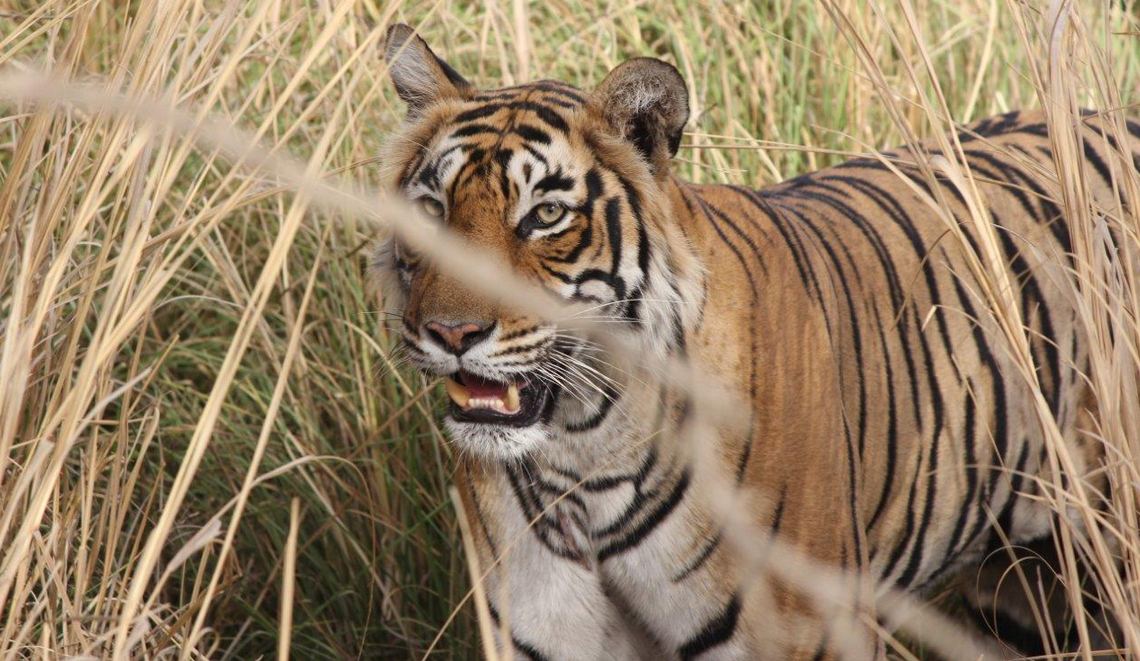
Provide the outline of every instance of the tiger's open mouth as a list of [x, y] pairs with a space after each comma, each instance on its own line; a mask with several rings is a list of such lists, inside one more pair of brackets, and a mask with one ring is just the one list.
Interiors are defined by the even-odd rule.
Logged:
[[501, 382], [484, 378], [461, 370], [445, 379], [446, 389], [451, 400], [450, 414], [456, 421], [476, 423], [496, 424], [520, 427], [530, 426], [539, 420], [547, 406], [551, 395], [550, 386], [535, 378], [523, 378], [510, 382]]

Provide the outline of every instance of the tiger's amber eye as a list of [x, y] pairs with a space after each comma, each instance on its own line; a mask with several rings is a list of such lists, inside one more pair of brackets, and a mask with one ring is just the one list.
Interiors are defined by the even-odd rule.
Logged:
[[564, 212], [564, 208], [557, 204], [551, 203], [547, 203], [538, 207], [537, 212], [537, 216], [540, 221], [545, 224], [552, 224], [560, 219]]
[[439, 218], [443, 216], [444, 208], [442, 204], [436, 200], [425, 196], [417, 201], [421, 209], [427, 216], [434, 218]]

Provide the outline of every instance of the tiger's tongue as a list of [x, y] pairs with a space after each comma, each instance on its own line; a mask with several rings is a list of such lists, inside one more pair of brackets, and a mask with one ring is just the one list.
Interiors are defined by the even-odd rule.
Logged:
[[462, 383], [467, 389], [471, 398], [481, 398], [494, 397], [505, 400], [507, 396], [508, 385], [485, 379], [465, 372], [462, 376]]

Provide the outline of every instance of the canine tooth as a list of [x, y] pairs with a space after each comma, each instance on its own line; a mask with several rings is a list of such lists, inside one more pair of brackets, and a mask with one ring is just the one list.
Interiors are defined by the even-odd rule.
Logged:
[[520, 405], [519, 388], [512, 382], [508, 387], [507, 392], [506, 407], [510, 413], [518, 410]]
[[463, 386], [451, 378], [445, 379], [445, 386], [448, 394], [452, 400], [462, 408], [468, 408], [471, 403], [472, 399], [467, 389]]

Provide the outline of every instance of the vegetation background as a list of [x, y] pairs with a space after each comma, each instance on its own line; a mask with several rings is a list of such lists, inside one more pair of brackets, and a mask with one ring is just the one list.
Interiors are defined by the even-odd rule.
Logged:
[[[295, 658], [472, 658], [478, 655], [477, 627], [470, 604], [457, 609], [470, 584], [449, 495], [452, 452], [436, 424], [436, 386], [393, 364], [393, 337], [364, 276], [363, 261], [374, 232], [357, 218], [318, 211], [271, 176], [240, 166], [174, 132], [115, 113], [0, 98], [0, 549], [0, 655], [18, 658], [157, 656], [252, 659], [289, 651]], [[470, 81], [486, 87], [552, 77], [589, 89], [623, 58], [652, 55], [675, 63], [689, 82], [693, 114], [675, 169], [689, 180], [762, 186], [905, 140], [901, 125], [928, 136], [940, 94], [953, 121], [964, 122], [1013, 109], [1039, 107], [1050, 88], [1052, 18], [1060, 8], [1081, 20], [1053, 45], [1070, 55], [1057, 74], [1082, 105], [1095, 108], [1131, 108], [1140, 90], [1140, 11], [1134, 2], [983, 0], [388, 0], [0, 0], [0, 76], [34, 69], [233, 121], [276, 153], [293, 155], [322, 176], [375, 186], [380, 147], [404, 115], [386, 76], [381, 44], [386, 25], [399, 20], [419, 27], [428, 42]], [[1135, 274], [1125, 274], [1124, 313], [1101, 315], [1132, 348], [1105, 369], [1136, 378]], [[1140, 457], [1125, 447], [1140, 415], [1127, 401], [1116, 411], [1121, 457]], [[1134, 595], [1124, 622], [1140, 623]], [[1139, 539], [1134, 527], [1121, 529], [1126, 547]]]

